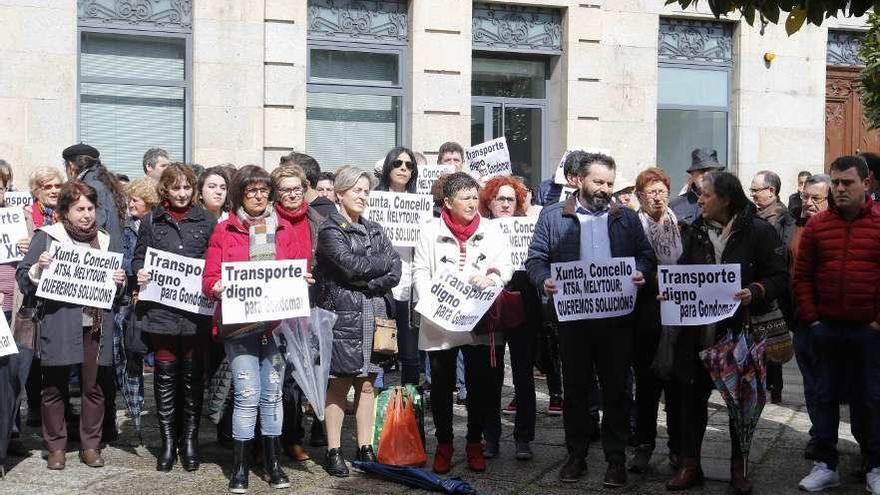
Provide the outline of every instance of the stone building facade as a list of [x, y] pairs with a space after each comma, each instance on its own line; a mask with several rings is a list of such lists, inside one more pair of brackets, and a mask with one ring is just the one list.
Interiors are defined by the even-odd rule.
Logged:
[[434, 160], [439, 144], [452, 140], [466, 145], [506, 134], [517, 172], [534, 182], [551, 174], [565, 149], [580, 146], [608, 149], [618, 161], [621, 177], [632, 179], [641, 168], [658, 164], [682, 183], [691, 147], [716, 147], [723, 162], [745, 179], [763, 168], [779, 172], [787, 189], [799, 170], [821, 171], [831, 155], [877, 148], [874, 135], [863, 131], [852, 80], [859, 62], [855, 56], [863, 19], [832, 19], [823, 27], [807, 26], [790, 38], [779, 25], [751, 26], [738, 19], [716, 19], [702, 10], [679, 11], [659, 0], [138, 0], [125, 10], [112, 0], [0, 0], [0, 62], [0, 157], [15, 165], [19, 187], [32, 166], [60, 163], [60, 150], [80, 140], [97, 145], [113, 170], [137, 174], [141, 152], [156, 145], [171, 150], [174, 158], [208, 166], [220, 163], [276, 165], [280, 156], [295, 150], [314, 154], [328, 170], [349, 163], [370, 167], [393, 145], [406, 145]]

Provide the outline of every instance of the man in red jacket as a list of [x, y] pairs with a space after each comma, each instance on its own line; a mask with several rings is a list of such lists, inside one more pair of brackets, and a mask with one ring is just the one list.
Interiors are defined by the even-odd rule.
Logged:
[[[861, 157], [843, 156], [831, 163], [831, 175], [833, 204], [827, 211], [816, 214], [803, 230], [794, 272], [793, 286], [800, 319], [812, 336], [816, 363], [816, 393], [813, 419], [815, 448], [813, 454], [814, 465], [810, 473], [798, 484], [801, 489], [814, 492], [839, 485], [837, 444], [839, 421], [839, 404], [848, 391], [843, 386], [848, 367], [852, 370], [851, 385], [860, 397], [867, 418], [880, 418], [880, 293], [877, 289], [877, 281], [880, 277], [880, 211], [868, 197], [870, 181], [867, 164]], [[862, 448], [865, 455], [867, 486], [868, 493], [880, 494], [880, 428], [870, 424]]]

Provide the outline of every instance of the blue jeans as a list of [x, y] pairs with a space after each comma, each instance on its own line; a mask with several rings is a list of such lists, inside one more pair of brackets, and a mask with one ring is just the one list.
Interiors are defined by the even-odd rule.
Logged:
[[[809, 328], [812, 339], [812, 347], [817, 365], [814, 369], [816, 381], [814, 409], [812, 413], [814, 450], [814, 460], [824, 462], [832, 469], [836, 469], [838, 461], [837, 448], [840, 404], [849, 394], [853, 401], [851, 408], [859, 408], [857, 416], [864, 414], [864, 418], [880, 418], [880, 332], [867, 325], [823, 322]], [[858, 436], [863, 436], [861, 448], [864, 453], [867, 471], [880, 466], [880, 428], [872, 424]], [[859, 423], [865, 420], [857, 417], [853, 421]], [[850, 387], [845, 386], [847, 380], [851, 383]]]
[[812, 340], [810, 328], [798, 328], [793, 334], [793, 344], [796, 361], [802, 376], [804, 399], [808, 415], [811, 421], [811, 427], [809, 432], [810, 438], [807, 445], [806, 457], [811, 460], [814, 456], [813, 454], [814, 444], [814, 427], [812, 426], [815, 422], [813, 418], [816, 398], [816, 365], [815, 354], [812, 347]]
[[272, 336], [248, 335], [224, 341], [227, 356], [231, 367], [234, 388], [233, 431], [233, 440], [245, 441], [254, 439], [258, 411], [260, 418], [262, 436], [280, 436], [282, 431], [283, 414], [282, 401], [282, 391], [285, 363]]

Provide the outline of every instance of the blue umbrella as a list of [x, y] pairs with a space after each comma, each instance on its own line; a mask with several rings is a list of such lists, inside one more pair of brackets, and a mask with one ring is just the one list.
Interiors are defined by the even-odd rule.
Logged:
[[411, 467], [389, 465], [373, 462], [354, 461], [352, 465], [368, 473], [380, 476], [385, 479], [414, 488], [418, 488], [430, 491], [461, 495], [480, 495], [477, 491], [466, 482], [458, 478], [443, 478], [433, 473], [423, 469]]

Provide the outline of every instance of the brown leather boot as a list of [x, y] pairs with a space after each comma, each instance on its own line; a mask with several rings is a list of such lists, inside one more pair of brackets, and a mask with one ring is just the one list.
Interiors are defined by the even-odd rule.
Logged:
[[746, 476], [746, 465], [744, 459], [731, 459], [730, 470], [731, 468], [731, 478], [730, 483], [737, 495], [748, 495], [752, 493], [752, 483]]
[[696, 458], [688, 458], [682, 457], [680, 460], [680, 467], [673, 478], [666, 483], [666, 489], [670, 491], [677, 491], [686, 490], [695, 487], [704, 485], [704, 477], [699, 460]]

